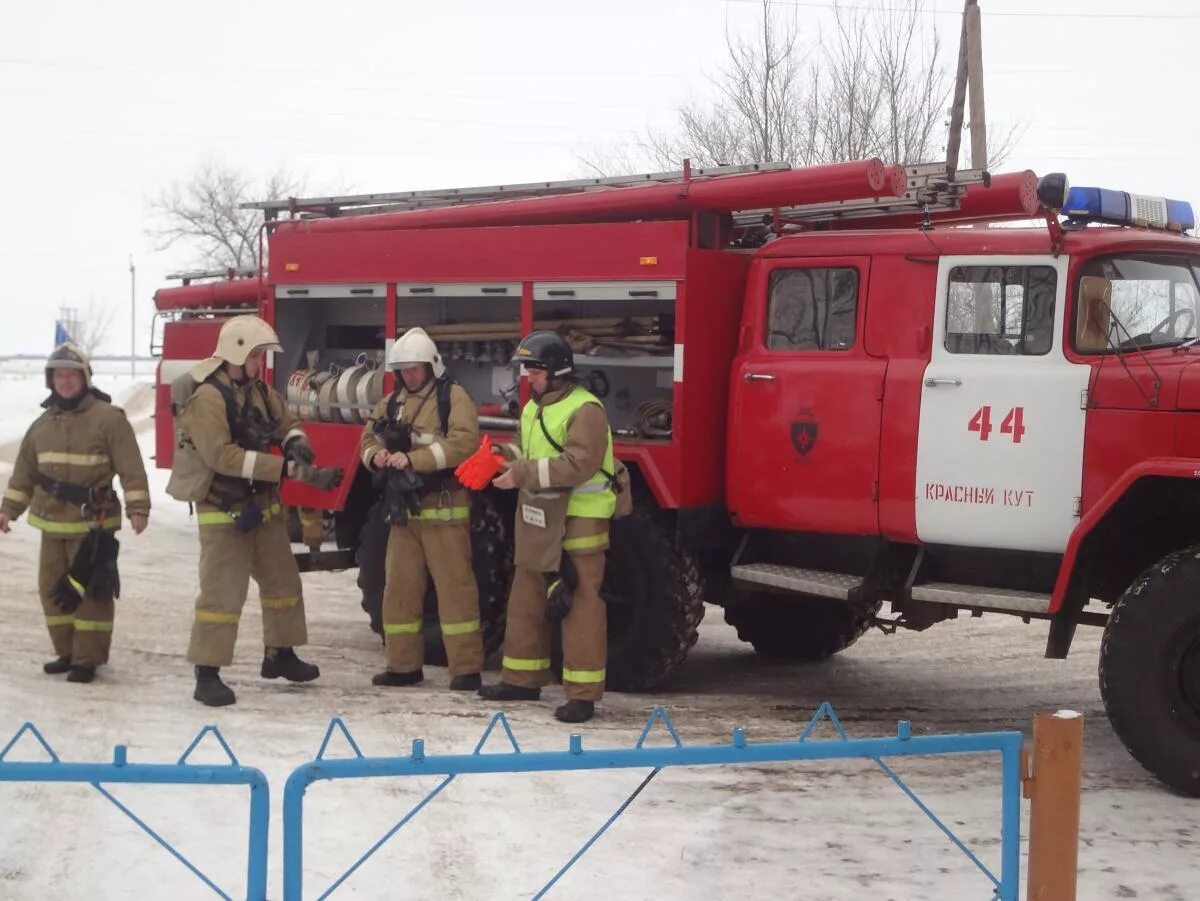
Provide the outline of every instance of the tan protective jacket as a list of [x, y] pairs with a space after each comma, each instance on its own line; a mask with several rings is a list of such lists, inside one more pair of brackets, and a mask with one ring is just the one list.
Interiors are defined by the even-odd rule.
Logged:
[[[15, 519], [28, 509], [30, 525], [55, 535], [84, 535], [89, 527], [81, 506], [52, 495], [40, 483], [40, 476], [89, 488], [111, 487], [114, 476], [119, 476], [127, 513], [149, 515], [150, 497], [146, 471], [134, 432], [123, 410], [90, 393], [72, 410], [63, 410], [52, 404], [30, 427], [21, 444], [0, 510]], [[113, 493], [104, 507], [105, 526], [113, 528], [121, 526], [121, 506]]]

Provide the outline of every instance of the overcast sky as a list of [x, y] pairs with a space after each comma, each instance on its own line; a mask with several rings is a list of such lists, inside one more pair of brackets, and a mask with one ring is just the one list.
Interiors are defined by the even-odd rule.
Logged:
[[[190, 262], [186, 248], [159, 251], [148, 234], [147, 200], [211, 156], [256, 175], [284, 165], [319, 190], [391, 191], [577, 177], [585, 172], [578, 155], [633, 140], [648, 127], [669, 128], [679, 104], [711, 95], [709, 77], [722, 62], [725, 30], [752, 27], [759, 7], [743, 0], [553, 0], [439, 0], [435, 2], [258, 2], [215, 0], [201, 4], [40, 0], [7, 4], [0, 41], [0, 293], [5, 314], [0, 354], [48, 352], [59, 306], [87, 307], [90, 299], [119, 308], [105, 351], [127, 353], [130, 341], [130, 254], [137, 268], [138, 350], [145, 353], [154, 292], [169, 271]], [[1005, 169], [1066, 170], [1073, 184], [1094, 184], [1200, 202], [1196, 106], [1189, 98], [1199, 68], [1200, 10], [1190, 3], [1155, 0], [982, 0], [988, 119], [1024, 123], [1024, 138]], [[959, 0], [936, 0], [928, 23], [940, 30], [952, 62], [961, 21]], [[829, 1], [793, 3], [810, 35], [829, 20]]]

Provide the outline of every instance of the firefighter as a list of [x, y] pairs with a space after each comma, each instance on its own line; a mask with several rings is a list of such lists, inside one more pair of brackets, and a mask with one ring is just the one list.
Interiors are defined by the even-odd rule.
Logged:
[[386, 579], [382, 615], [388, 667], [371, 679], [376, 686], [411, 686], [423, 682], [423, 653], [422, 618], [427, 582], [431, 576], [436, 590], [441, 629], [451, 675], [450, 690], [471, 692], [480, 688], [484, 654], [477, 587], [472, 568], [469, 495], [452, 473], [480, 444], [477, 411], [467, 391], [447, 377], [445, 366], [433, 340], [421, 328], [412, 328], [393, 344], [386, 361], [398, 379], [395, 391], [376, 405], [362, 434], [360, 446], [363, 464], [376, 475], [383, 493], [385, 519], [390, 525], [386, 556]]
[[520, 490], [516, 515], [515, 572], [509, 600], [501, 682], [480, 689], [482, 698], [498, 701], [538, 700], [541, 687], [550, 681], [551, 628], [561, 622], [563, 646], [563, 683], [567, 700], [554, 714], [562, 722], [579, 723], [591, 719], [604, 690], [607, 634], [605, 605], [600, 595], [611, 519], [616, 509], [613, 444], [605, 408], [595, 396], [576, 383], [572, 349], [556, 331], [534, 331], [520, 342], [513, 359], [528, 375], [532, 396], [522, 412], [519, 445], [508, 445], [509, 464], [493, 482], [494, 487]]
[[120, 594], [116, 566], [118, 544], [113, 534], [121, 526], [121, 509], [111, 483], [119, 475], [129, 521], [136, 535], [147, 527], [150, 504], [147, 476], [134, 433], [123, 411], [110, 403], [111, 398], [93, 386], [89, 359], [79, 347], [66, 342], [53, 351], [45, 366], [45, 381], [52, 394], [41, 405], [46, 409], [25, 434], [0, 509], [0, 532], [9, 533], [11, 522], [29, 508], [28, 524], [42, 531], [38, 581], [44, 615], [56, 657], [42, 666], [47, 675], [66, 674], [69, 682], [91, 683], [98, 667], [108, 662], [113, 630], [114, 598]]
[[[236, 703], [235, 693], [220, 679], [220, 667], [231, 664], [240, 620], [251, 577], [257, 583], [261, 599], [265, 649], [261, 677], [306, 683], [319, 677], [319, 668], [298, 658], [294, 649], [308, 641], [301, 582], [277, 491], [282, 478], [291, 478], [330, 491], [342, 481], [341, 468], [315, 468], [313, 451], [297, 419], [287, 409], [281, 396], [262, 380], [267, 350], [281, 350], [275, 331], [258, 316], [240, 315], [227, 320], [220, 330], [215, 353], [172, 384], [173, 400], [178, 411], [175, 456], [168, 492], [177, 499], [195, 503], [200, 542], [199, 590], [187, 658], [195, 667], [195, 700], [212, 707]], [[283, 457], [268, 452], [274, 446], [282, 447]]]

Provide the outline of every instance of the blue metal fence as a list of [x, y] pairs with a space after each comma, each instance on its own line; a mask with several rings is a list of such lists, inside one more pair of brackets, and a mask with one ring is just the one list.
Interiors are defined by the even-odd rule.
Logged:
[[[232, 898], [145, 822], [102, 786], [108, 784], [202, 785], [244, 785], [250, 788], [250, 801], [246, 897], [254, 901], [264, 901], [266, 894], [267, 848], [269, 817], [269, 790], [266, 778], [258, 769], [240, 765], [228, 744], [215, 726], [209, 725], [199, 732], [175, 764], [128, 763], [125, 745], [115, 746], [112, 763], [80, 763], [63, 761], [32, 723], [26, 722], [0, 752], [0, 782], [82, 783], [91, 785], [221, 898]], [[188, 759], [206, 735], [212, 735], [229, 759], [229, 764], [205, 765], [188, 763]], [[19, 740], [27, 733], [38, 742], [51, 759], [43, 762], [18, 762], [5, 759]]]
[[[1018, 901], [1021, 784], [1020, 775], [1021, 734], [1017, 732], [912, 736], [908, 722], [900, 722], [895, 737], [850, 739], [828, 702], [821, 706], [795, 742], [748, 743], [743, 729], [734, 729], [729, 744], [688, 746], [683, 743], [665, 711], [655, 707], [635, 747], [586, 750], [579, 735], [571, 735], [566, 752], [522, 752], [503, 713], [495, 714], [471, 754], [427, 756], [423, 740], [414, 740], [410, 756], [375, 758], [365, 757], [343, 722], [336, 718], [330, 723], [315, 760], [296, 768], [287, 781], [284, 797], [284, 900], [297, 901], [302, 897], [304, 796], [308, 787], [317, 781], [405, 776], [443, 776], [442, 780], [319, 896], [323, 899], [333, 893], [370, 857], [460, 775], [601, 770], [627, 768], [651, 770], [643, 781], [533, 898], [540, 900], [630, 806], [651, 781], [666, 767], [855, 759], [871, 759], [983, 874], [991, 883], [994, 900]], [[994, 752], [1001, 756], [1001, 866], [998, 878], [885, 762], [884, 758], [966, 754]], [[335, 730], [342, 732], [354, 754], [354, 758], [327, 759], [325, 755]], [[496, 726], [502, 727], [513, 749], [507, 753], [480, 753]], [[645, 742], [656, 723], [663, 725], [673, 742], [670, 746], [646, 747]], [[811, 740], [813, 729], [827, 718], [839, 735], [836, 739]]]

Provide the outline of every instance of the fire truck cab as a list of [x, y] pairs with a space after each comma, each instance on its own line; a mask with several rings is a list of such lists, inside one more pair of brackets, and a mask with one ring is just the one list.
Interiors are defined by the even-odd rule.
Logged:
[[[304, 568], [359, 568], [362, 602], [377, 629], [386, 531], [356, 448], [365, 413], [391, 386], [381, 364], [389, 343], [411, 326], [425, 327], [479, 408], [482, 427], [503, 441], [527, 395], [509, 361], [514, 343], [532, 328], [558, 328], [575, 347], [579, 378], [606, 404], [621, 457], [634, 473], [635, 514], [615, 523], [604, 589], [610, 620], [609, 685], [618, 690], [645, 690], [669, 678], [694, 644], [706, 604], [720, 605], [740, 636], [764, 655], [814, 661], [846, 649], [871, 626], [920, 630], [963, 613], [1005, 613], [1049, 622], [1046, 656], [1065, 658], [1078, 624], [1104, 626], [1100, 684], [1113, 727], [1137, 759], [1173, 789], [1200, 796], [1200, 352], [1197, 325], [1200, 255], [1190, 206], [1176, 201], [1066, 185], [1065, 177], [947, 171], [945, 166], [889, 167], [866, 161], [801, 170], [775, 164], [613, 179], [263, 203], [270, 263], [259, 276], [203, 280], [157, 292], [163, 330], [157, 463], [171, 465], [170, 381], [210, 351], [224, 316], [252, 309], [272, 321], [285, 349], [272, 360], [273, 381], [307, 424], [320, 463], [359, 472], [330, 495], [287, 483], [284, 500], [326, 524], [329, 549], [300, 554]], [[490, 490], [476, 496], [472, 517], [474, 560], [489, 651], [500, 645], [511, 557], [512, 499]], [[425, 619], [432, 657], [440, 647], [433, 606]]]

